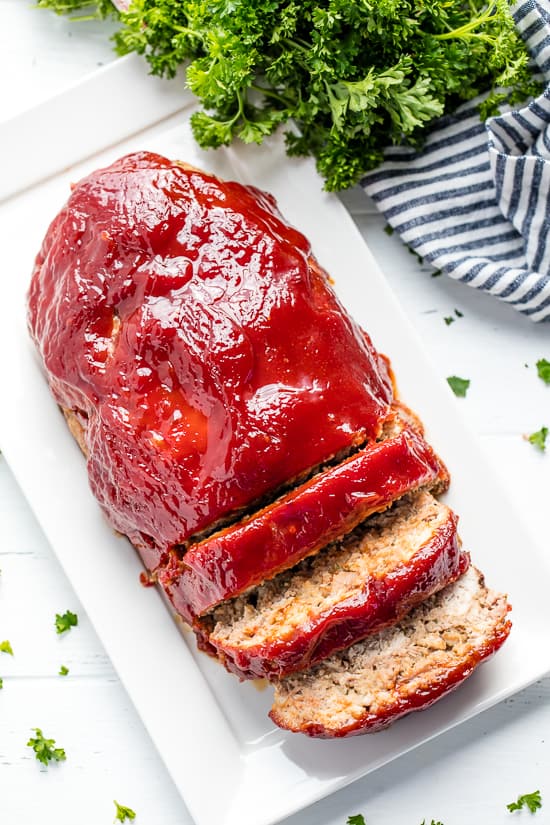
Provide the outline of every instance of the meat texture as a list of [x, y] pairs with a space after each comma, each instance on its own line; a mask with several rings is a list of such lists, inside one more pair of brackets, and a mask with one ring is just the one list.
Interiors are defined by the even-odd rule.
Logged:
[[426, 708], [461, 684], [475, 668], [498, 650], [509, 634], [511, 626], [508, 616], [509, 607], [505, 597], [486, 588], [482, 574], [471, 566], [462, 577], [414, 609], [396, 625], [329, 657], [311, 670], [289, 676], [277, 683], [271, 717], [280, 727], [314, 737], [327, 738], [342, 737], [380, 730], [407, 713]]
[[202, 643], [211, 645], [227, 668], [242, 678], [266, 677], [271, 679], [310, 667], [340, 649], [345, 648], [384, 626], [396, 622], [414, 606], [459, 577], [469, 565], [469, 555], [461, 549], [457, 533], [457, 522], [455, 514], [425, 491], [405, 496], [382, 514], [368, 519], [341, 541], [329, 546], [292, 569], [250, 591], [240, 598], [224, 603], [198, 624], [203, 636]]

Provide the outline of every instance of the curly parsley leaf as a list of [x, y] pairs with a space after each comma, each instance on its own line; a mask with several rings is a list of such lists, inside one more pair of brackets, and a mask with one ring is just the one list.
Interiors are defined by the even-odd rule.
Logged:
[[457, 397], [466, 397], [467, 392], [471, 383], [469, 379], [464, 379], [457, 376], [450, 376], [446, 379], [449, 385]]
[[394, 127], [401, 130], [404, 135], [412, 134], [416, 128], [442, 114], [444, 110], [443, 102], [434, 97], [430, 92], [430, 79], [426, 77], [418, 79], [414, 85], [410, 87], [405, 86], [400, 89], [393, 89], [391, 94], [387, 94], [386, 106], [390, 114]]
[[33, 749], [38, 761], [47, 766], [51, 760], [58, 762], [67, 760], [64, 748], [55, 748], [55, 740], [45, 738], [40, 728], [33, 728], [36, 736], [29, 739], [27, 746]]
[[68, 610], [63, 614], [56, 614], [55, 621], [56, 633], [61, 634], [69, 630], [73, 627], [78, 625], [78, 615]]
[[113, 801], [116, 807], [116, 812], [115, 821], [125, 822], [127, 820], [134, 820], [136, 817], [136, 813], [130, 808], [126, 806], [120, 804], [115, 800]]
[[321, 5], [315, 0], [222, 0], [207, 3], [194, 0], [133, 0], [126, 11], [117, 12], [111, 0], [38, 0], [41, 7], [72, 15], [81, 11], [89, 17], [114, 15], [121, 25], [113, 37], [118, 54], [136, 52], [146, 57], [152, 74], [173, 78], [183, 65], [187, 84], [204, 108], [193, 117], [192, 130], [202, 148], [216, 148], [236, 140], [259, 143], [280, 125], [292, 119], [294, 127], [285, 134], [289, 155], [313, 155], [328, 190], [348, 188], [381, 162], [387, 145], [420, 145], [427, 123], [483, 92], [489, 95], [482, 104], [484, 117], [497, 112], [499, 104], [520, 102], [542, 88], [533, 78], [526, 48], [515, 27], [507, 0], [493, 0], [488, 5], [476, 0], [326, 0]]
[[534, 446], [538, 449], [543, 452], [546, 450], [546, 442], [549, 430], [545, 425], [541, 429], [527, 436], [527, 440]]
[[8, 640], [3, 640], [5, 641], [0, 642], [0, 652], [2, 652], [8, 654], [12, 656], [14, 655], [13, 650], [11, 644]]
[[542, 800], [540, 791], [537, 790], [529, 794], [520, 795], [515, 802], [510, 803], [506, 806], [508, 811], [512, 812], [523, 809], [525, 806], [532, 814], [542, 807]]
[[537, 372], [538, 376], [545, 384], [550, 385], [550, 361], [543, 358], [537, 361], [536, 364]]

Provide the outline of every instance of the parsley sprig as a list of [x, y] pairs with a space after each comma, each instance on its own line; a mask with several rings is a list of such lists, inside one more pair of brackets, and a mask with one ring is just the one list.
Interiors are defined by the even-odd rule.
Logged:
[[61, 634], [68, 631], [73, 627], [78, 625], [78, 618], [77, 614], [73, 613], [68, 609], [64, 614], [56, 614], [55, 621], [56, 633]]
[[536, 363], [537, 372], [538, 376], [546, 385], [550, 385], [550, 363], [547, 359], [541, 358]]
[[[204, 109], [192, 116], [192, 129], [199, 144], [206, 149], [230, 144], [236, 138], [248, 143], [258, 143], [291, 119], [298, 128], [286, 131], [287, 150], [290, 155], [313, 155], [328, 190], [348, 188], [379, 163], [388, 144], [419, 143], [425, 124], [484, 91], [492, 91], [483, 105], [483, 116], [494, 114], [500, 102], [517, 103], [540, 89], [532, 78], [527, 51], [514, 26], [507, 0], [323, 0], [217, 0], [211, 3], [181, 0], [133, 0], [127, 12], [118, 12], [109, 0], [39, 0], [39, 6], [78, 16], [115, 16], [122, 24], [113, 39], [119, 55], [136, 52], [145, 56], [154, 75], [174, 77], [181, 64], [186, 66], [187, 85], [200, 100]], [[508, 86], [507, 94], [495, 89]]]
[[130, 808], [126, 806], [119, 804], [115, 799], [113, 801], [116, 807], [115, 821], [125, 822], [127, 820], [134, 820], [136, 817], [136, 813]]
[[465, 379], [457, 376], [449, 376], [447, 379], [448, 384], [454, 393], [457, 397], [465, 397], [471, 383], [469, 379]]
[[518, 796], [516, 801], [508, 804], [506, 807], [511, 812], [517, 811], [523, 809], [525, 806], [532, 814], [542, 807], [542, 800], [540, 791], [537, 790], [531, 793]]
[[548, 427], [542, 426], [540, 430], [536, 431], [531, 434], [527, 436], [527, 440], [535, 447], [542, 452], [546, 452], [546, 443], [549, 431]]
[[27, 746], [33, 749], [38, 761], [47, 766], [50, 761], [66, 761], [66, 756], [64, 748], [55, 748], [55, 739], [49, 739], [45, 738], [40, 728], [33, 728], [36, 736], [29, 739]]

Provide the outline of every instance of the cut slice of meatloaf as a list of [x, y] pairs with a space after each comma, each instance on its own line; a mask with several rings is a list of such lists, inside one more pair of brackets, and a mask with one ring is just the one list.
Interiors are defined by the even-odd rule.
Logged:
[[289, 676], [276, 683], [275, 699], [270, 715], [273, 721], [282, 728], [320, 738], [342, 737], [380, 730], [408, 712], [424, 709], [462, 683], [478, 665], [499, 649], [511, 631], [506, 597], [486, 588], [483, 575], [471, 566], [459, 579], [415, 608], [400, 622], [332, 656], [310, 670]]
[[242, 678], [279, 677], [310, 667], [335, 651], [347, 647], [375, 630], [399, 620], [414, 606], [460, 576], [469, 564], [469, 555], [461, 550], [456, 528], [457, 519], [450, 509], [425, 492], [417, 492], [403, 497], [384, 513], [370, 517], [342, 540], [304, 560], [294, 569], [287, 571], [236, 599], [222, 604], [197, 624], [202, 646], [209, 642], [227, 668]]
[[338, 465], [327, 469], [309, 481], [297, 487], [253, 515], [189, 548], [182, 559], [175, 552], [165, 567], [158, 571], [158, 578], [178, 612], [190, 623], [223, 601], [229, 599], [291, 567], [304, 558], [351, 531], [369, 515], [382, 511], [407, 492], [425, 488], [439, 492], [448, 485], [448, 474], [443, 464], [420, 434], [408, 425], [401, 424], [401, 432], [380, 443], [370, 444]]

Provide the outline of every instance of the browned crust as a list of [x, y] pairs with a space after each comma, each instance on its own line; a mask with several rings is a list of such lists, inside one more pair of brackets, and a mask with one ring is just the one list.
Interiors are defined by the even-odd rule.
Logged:
[[68, 408], [61, 408], [69, 429], [81, 450], [83, 454], [87, 457], [88, 453], [85, 436], [85, 429], [76, 413]]

